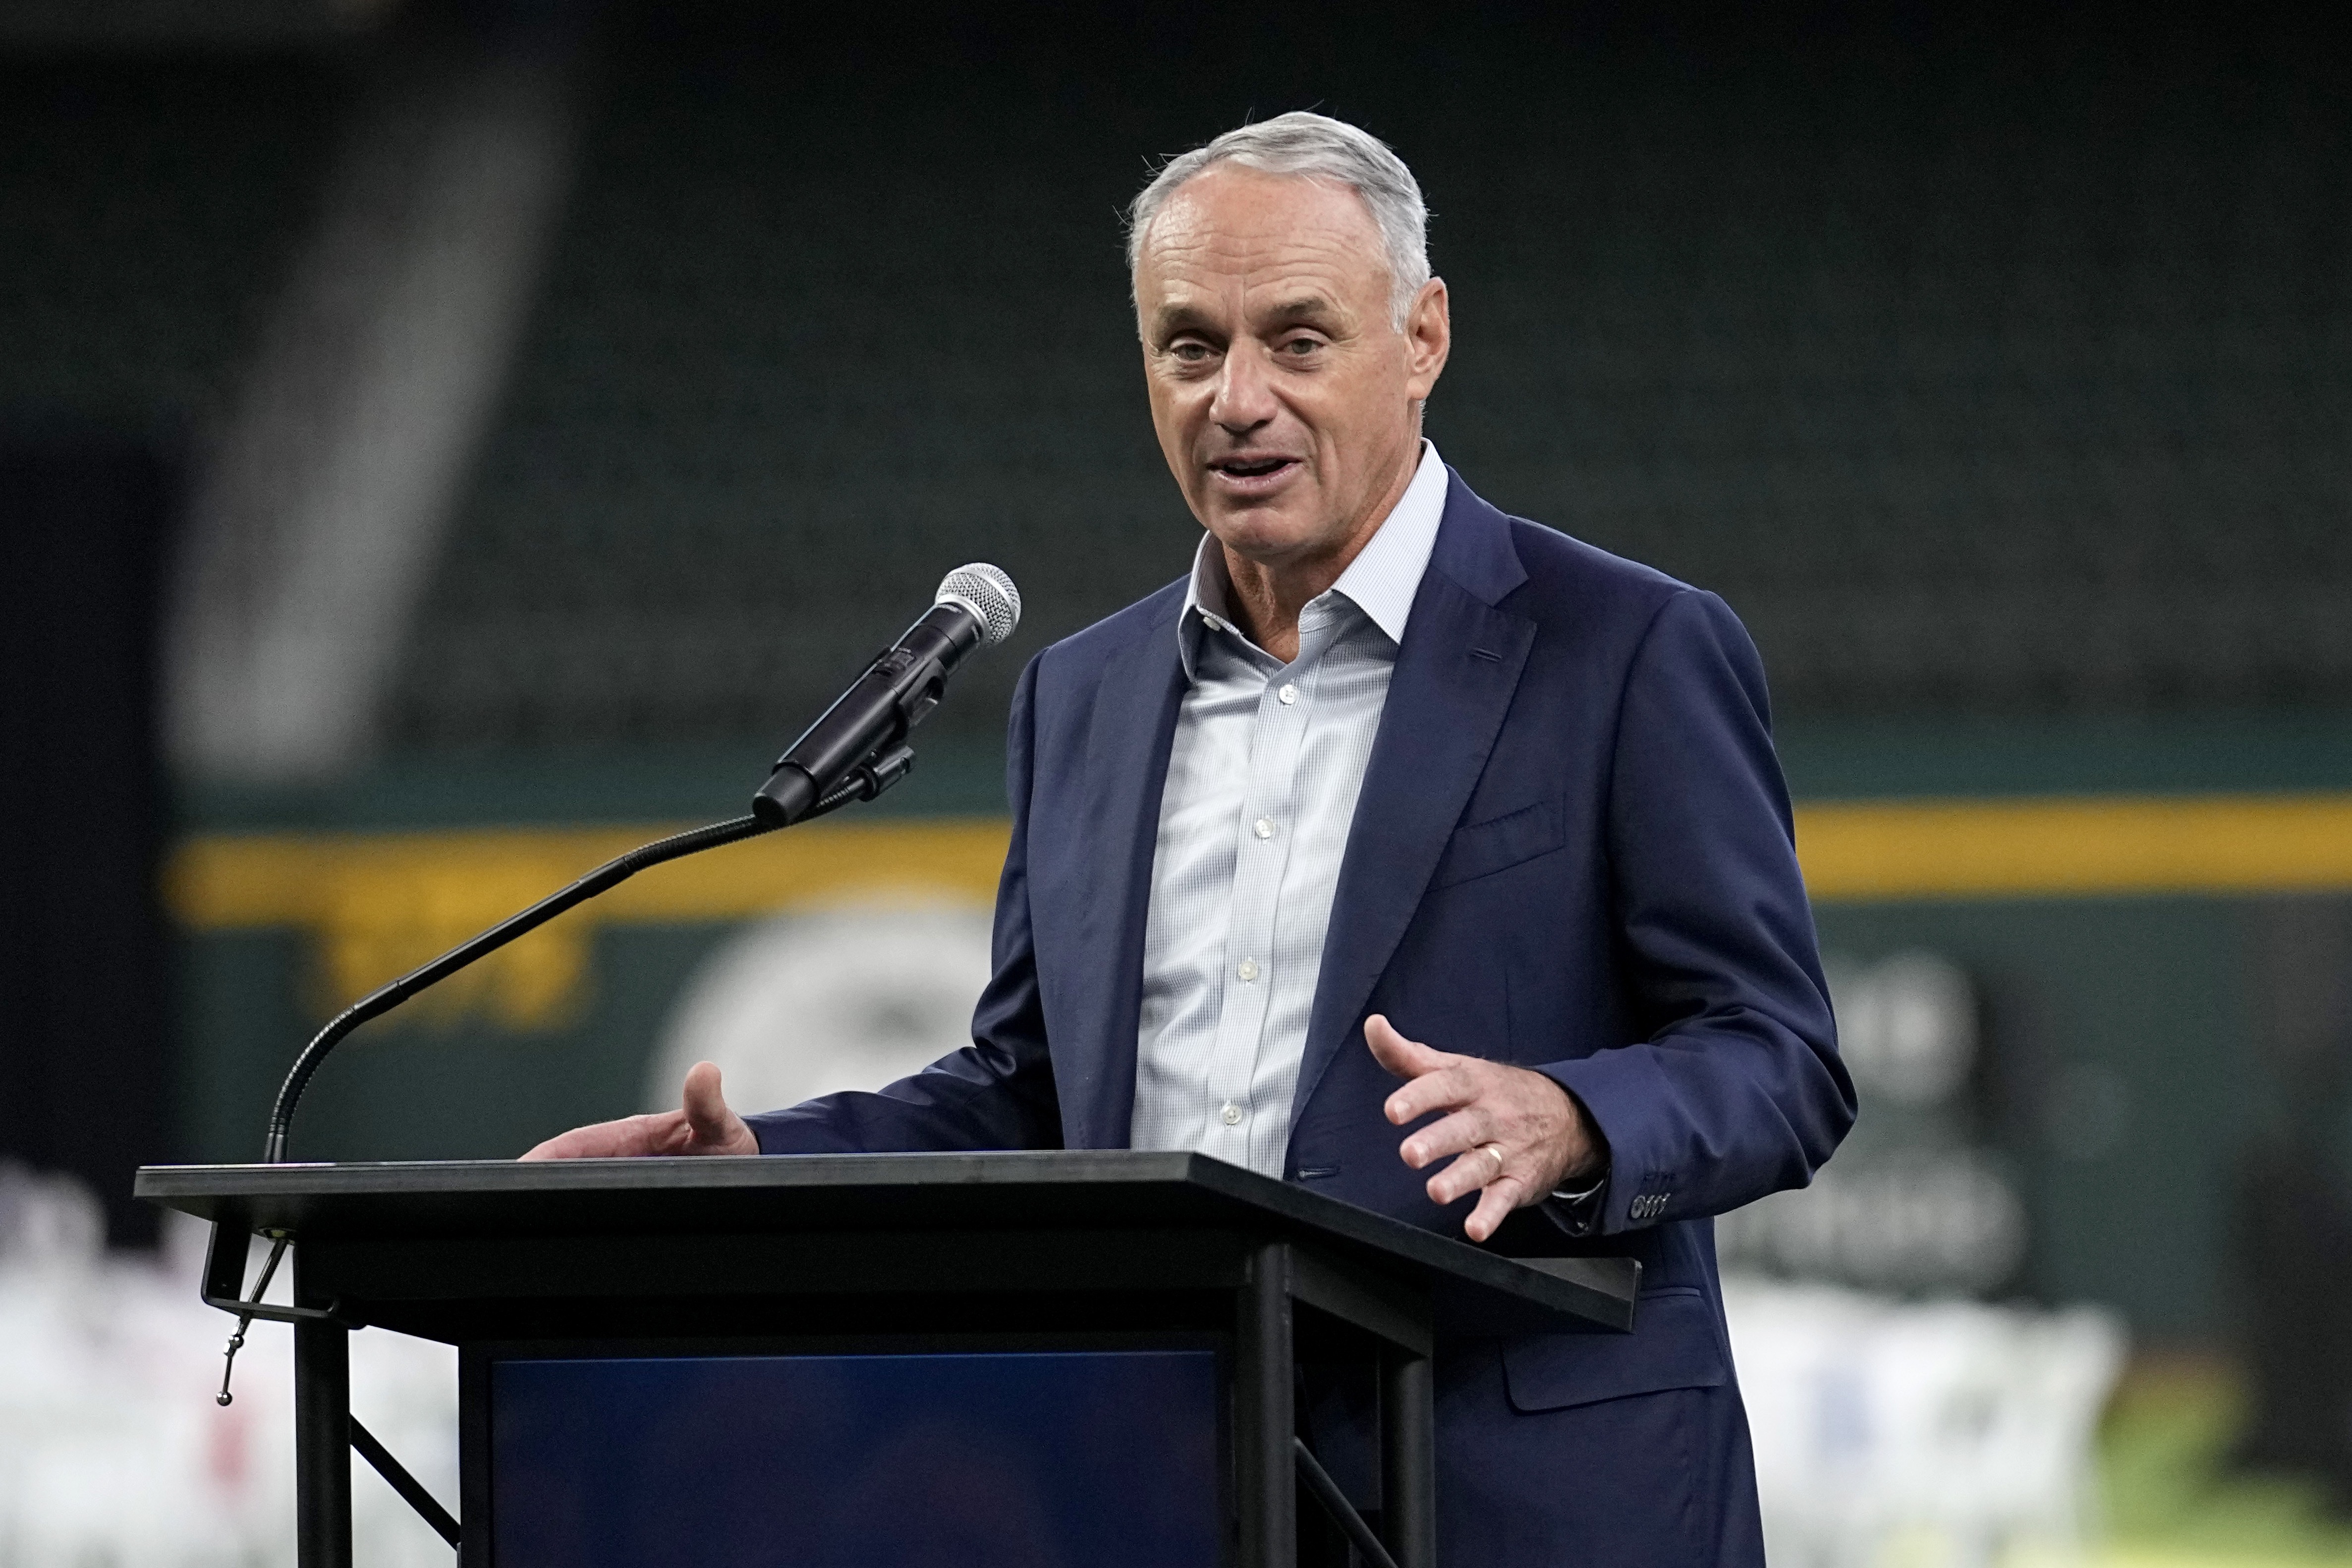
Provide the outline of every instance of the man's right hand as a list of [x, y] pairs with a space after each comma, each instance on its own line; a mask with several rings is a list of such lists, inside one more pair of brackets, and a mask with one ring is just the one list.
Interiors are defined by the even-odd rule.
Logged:
[[583, 1158], [677, 1155], [750, 1155], [761, 1152], [755, 1137], [744, 1121], [728, 1107], [721, 1093], [719, 1068], [707, 1060], [693, 1067], [685, 1078], [681, 1110], [635, 1116], [578, 1128], [540, 1143], [520, 1157], [524, 1161]]

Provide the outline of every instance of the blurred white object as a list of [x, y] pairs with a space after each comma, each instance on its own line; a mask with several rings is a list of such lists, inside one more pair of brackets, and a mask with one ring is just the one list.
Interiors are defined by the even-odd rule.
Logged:
[[2027, 1243], [2027, 1214], [2002, 1162], [1982, 1150], [1932, 1146], [1871, 1150], [1869, 1158], [1830, 1163], [1808, 1187], [1774, 1194], [1717, 1219], [1717, 1252], [1727, 1265], [1895, 1290], [1972, 1291], [1991, 1289], [2015, 1272]]
[[329, 181], [319, 230], [298, 262], [233, 413], [197, 474], [168, 625], [166, 736], [176, 763], [199, 777], [273, 783], [331, 778], [358, 763], [369, 746], [412, 618], [491, 416], [562, 207], [576, 135], [576, 68], [558, 42], [518, 47], [511, 26], [504, 47], [467, 28], [396, 36], [373, 84], [355, 103], [347, 152]]
[[[103, 1254], [94, 1201], [73, 1182], [0, 1165], [0, 1563], [8, 1567], [273, 1568], [294, 1563], [291, 1363], [288, 1330], [256, 1322], [237, 1363], [235, 1405], [215, 1405], [223, 1346], [235, 1320], [199, 1302], [195, 1289], [205, 1229], [174, 1218], [162, 1258]], [[456, 1353], [447, 1347], [367, 1330], [352, 1337], [352, 1410], [447, 1507], [457, 1506]], [[362, 1461], [354, 1461], [354, 1534], [363, 1568], [448, 1568], [451, 1552]], [[286, 1296], [283, 1270], [271, 1299]]]
[[2095, 1426], [2123, 1360], [2126, 1334], [2115, 1316], [2094, 1309], [2039, 1311], [1952, 1301], [1909, 1304], [1827, 1287], [1790, 1285], [1735, 1277], [1725, 1279], [1726, 1303], [1742, 1394], [1753, 1434], [1769, 1560], [1776, 1568], [1860, 1568], [1893, 1561], [1945, 1568], [1977, 1568], [2029, 1552], [2062, 1560], [2081, 1551], [2097, 1523], [2091, 1511]]
[[1838, 1020], [1840, 1052], [1861, 1091], [1901, 1105], [1923, 1107], [1942, 1103], [1964, 1086], [1978, 1050], [1977, 999], [1968, 973], [1946, 958], [1929, 952], [1901, 952], [1863, 968], [1832, 960], [1825, 963]]
[[850, 905], [775, 917], [731, 935], [714, 952], [682, 993], [652, 1064], [646, 1100], [656, 1109], [675, 1107], [685, 1072], [698, 1060], [717, 1063], [730, 1104], [742, 1111], [777, 1109], [839, 1089], [875, 1089], [970, 1043], [972, 1009], [990, 975], [990, 911], [961, 902], [934, 902]]

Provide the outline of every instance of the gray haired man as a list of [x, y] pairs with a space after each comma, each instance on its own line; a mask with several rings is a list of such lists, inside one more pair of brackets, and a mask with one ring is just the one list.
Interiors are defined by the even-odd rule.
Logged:
[[[1146, 384], [1163, 457], [1204, 532], [1189, 572], [1159, 593], [1042, 653], [1024, 674], [1010, 721], [1012, 841], [996, 910], [995, 969], [966, 1048], [890, 1087], [740, 1119], [707, 1063], [688, 1075], [682, 1110], [565, 1133], [535, 1155], [1046, 1147], [1195, 1149], [1419, 1225], [1486, 1240], [1516, 1209], [1575, 1247], [1639, 1258], [1644, 1281], [1634, 1332], [1442, 1342], [1437, 1352], [1440, 1556], [1450, 1564], [1762, 1564], [1753, 1466], [1721, 1308], [1709, 1216], [1809, 1179], [1852, 1122], [1754, 648], [1720, 599], [1488, 506], [1438, 458], [1421, 420], [1451, 348], [1448, 289], [1428, 269], [1421, 190], [1401, 159], [1361, 130], [1308, 113], [1238, 129], [1171, 163], [1134, 203], [1129, 257]], [[1379, 1508], [1373, 1438], [1359, 1390], [1309, 1384], [1311, 1441], [1361, 1507]]]

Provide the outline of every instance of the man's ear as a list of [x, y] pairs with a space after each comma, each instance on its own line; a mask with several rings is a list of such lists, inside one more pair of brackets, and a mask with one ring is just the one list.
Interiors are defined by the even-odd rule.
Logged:
[[1407, 343], [1408, 395], [1417, 401], [1426, 398], [1441, 375], [1450, 353], [1450, 298], [1444, 280], [1433, 277], [1421, 287], [1408, 310], [1403, 333]]

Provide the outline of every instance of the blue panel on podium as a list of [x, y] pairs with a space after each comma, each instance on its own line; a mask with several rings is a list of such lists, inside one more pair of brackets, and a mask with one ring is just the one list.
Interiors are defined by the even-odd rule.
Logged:
[[495, 1568], [730, 1568], [737, 1564], [806, 1564], [813, 1568], [1214, 1568], [1223, 1527], [1217, 1361], [1209, 1349], [1022, 1352], [496, 1360], [490, 1368], [491, 1503]]

